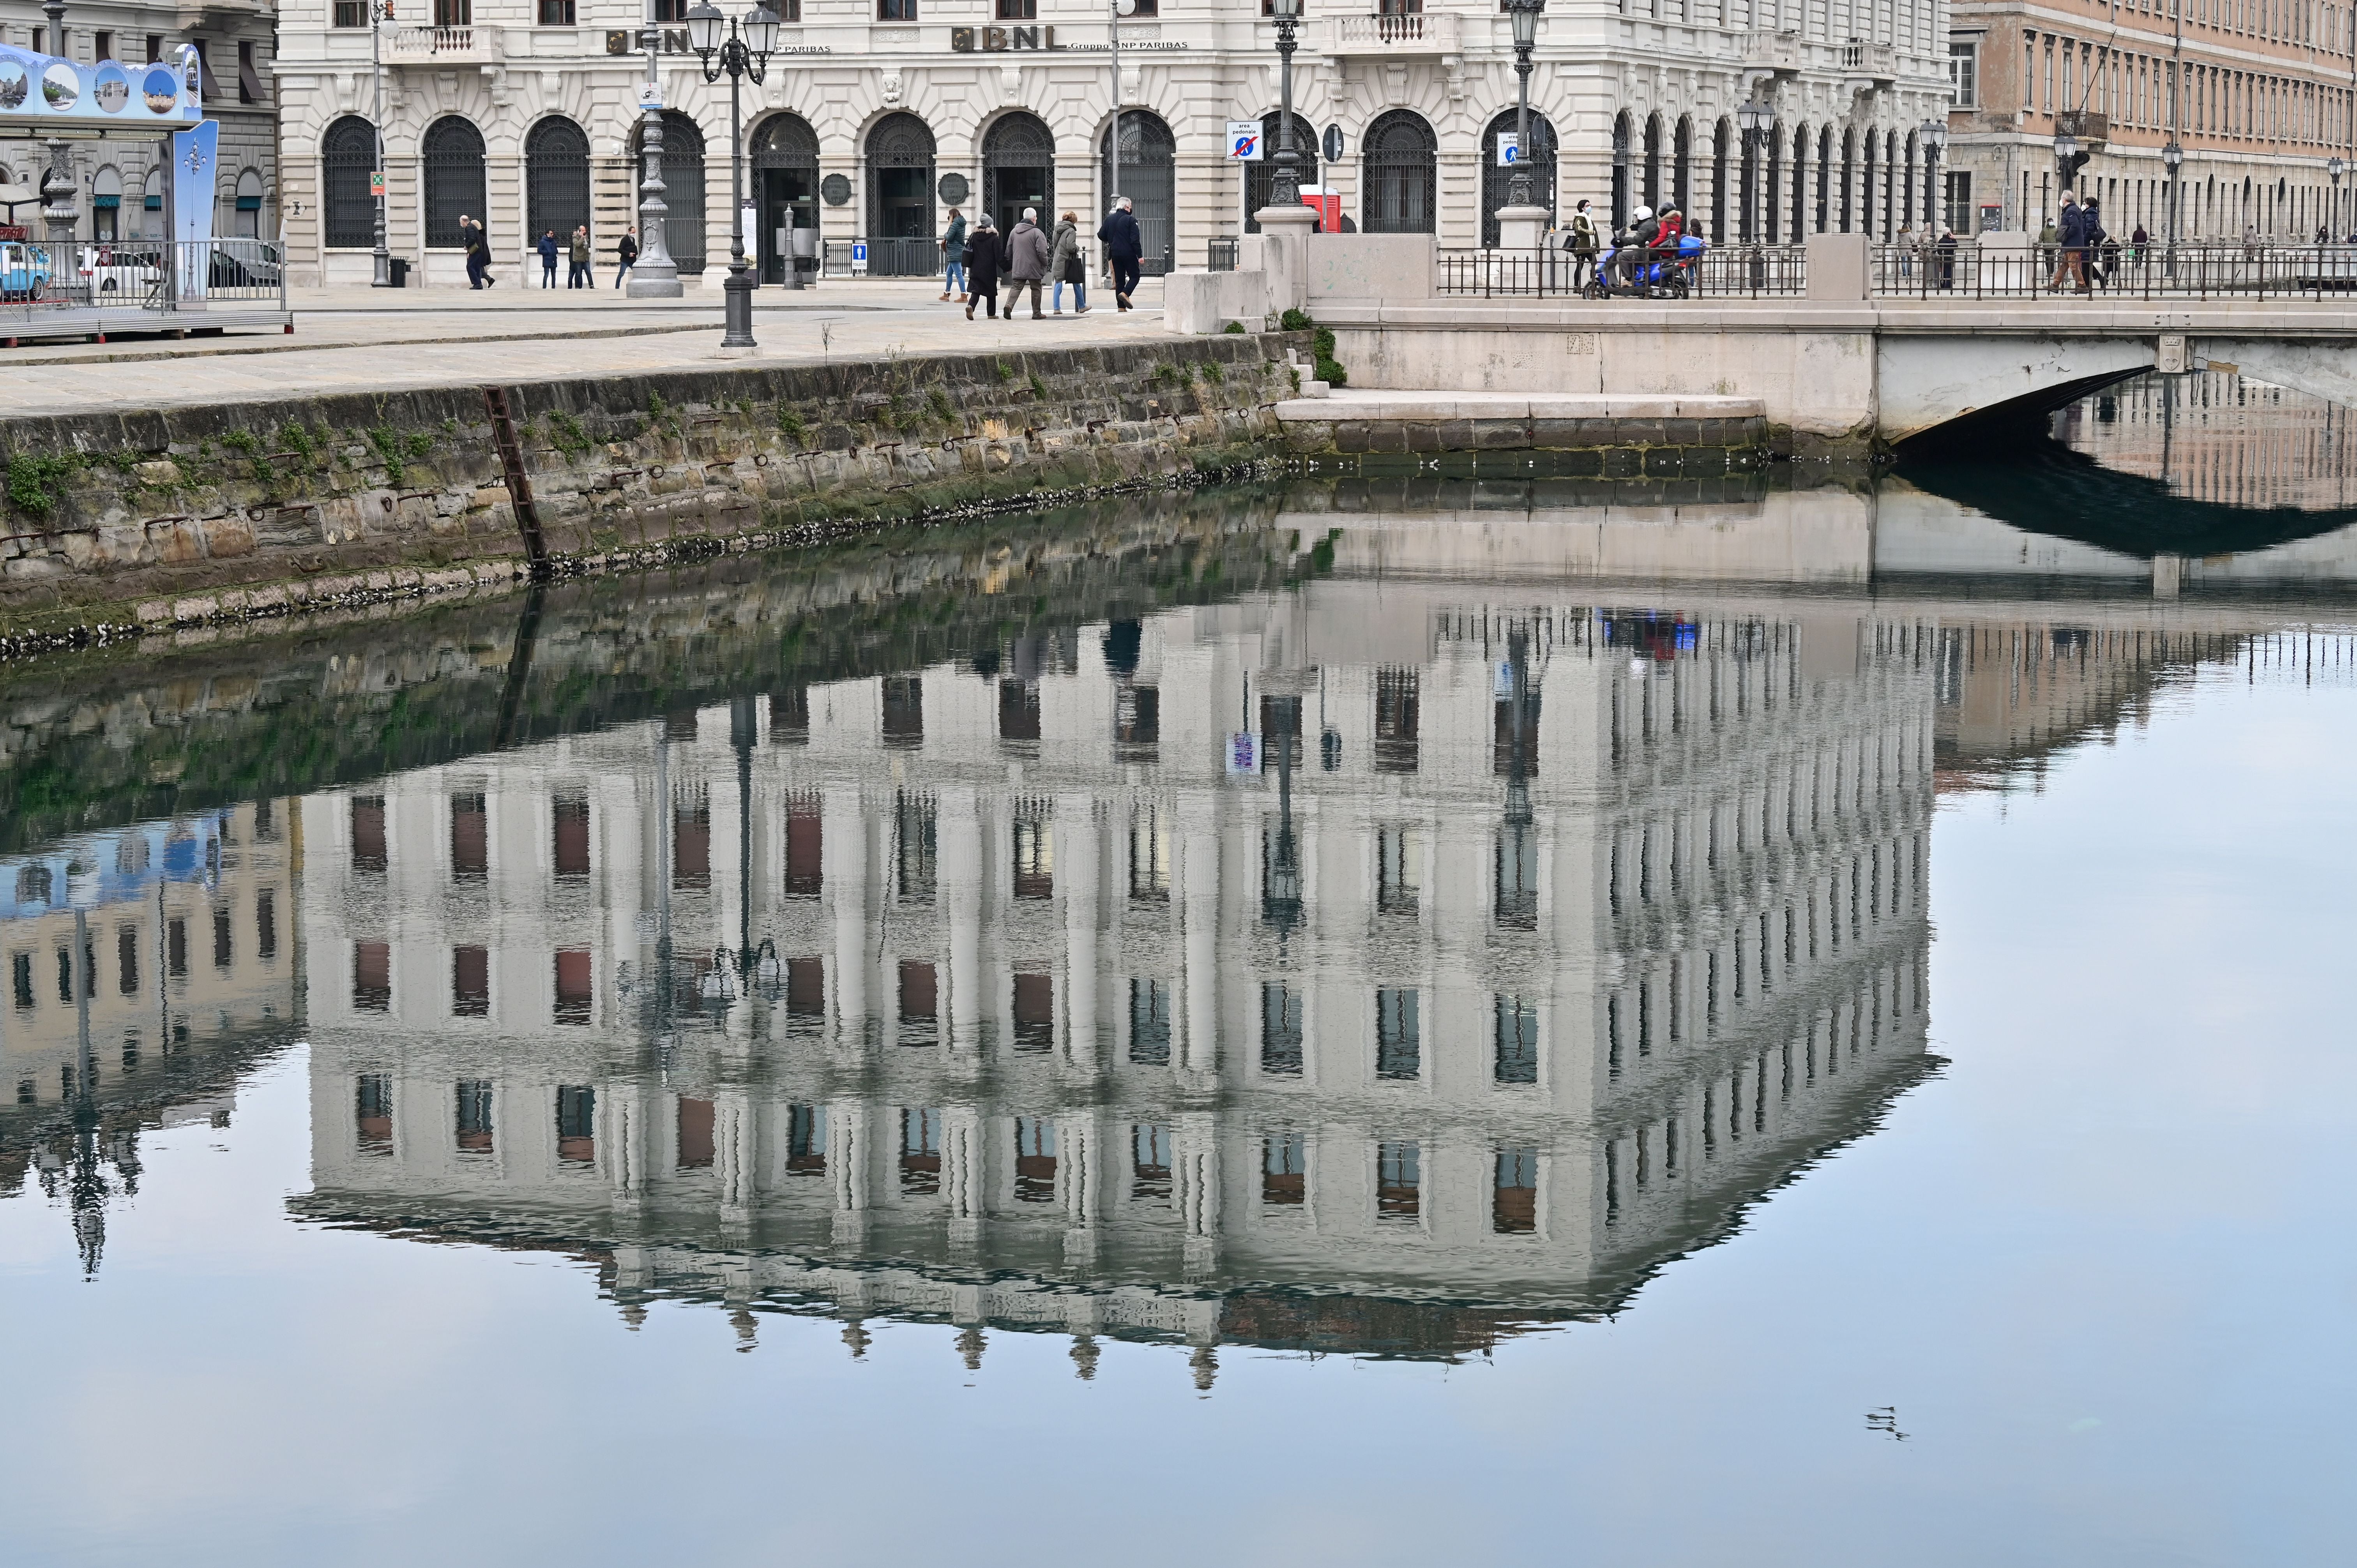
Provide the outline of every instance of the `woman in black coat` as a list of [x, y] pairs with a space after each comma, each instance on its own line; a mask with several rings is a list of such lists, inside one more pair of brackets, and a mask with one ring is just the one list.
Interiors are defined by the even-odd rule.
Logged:
[[975, 303], [984, 306], [988, 316], [995, 318], [997, 315], [996, 288], [1004, 258], [1004, 241], [987, 212], [979, 216], [966, 240], [966, 263], [969, 291], [965, 317], [973, 320]]

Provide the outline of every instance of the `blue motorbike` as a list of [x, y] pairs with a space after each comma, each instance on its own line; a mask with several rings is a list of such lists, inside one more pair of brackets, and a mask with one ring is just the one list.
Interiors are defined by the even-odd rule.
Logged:
[[1613, 282], [1612, 261], [1620, 246], [1608, 247], [1598, 258], [1596, 274], [1583, 291], [1591, 298], [1627, 297], [1662, 299], [1684, 299], [1692, 294], [1699, 261], [1708, 247], [1704, 240], [1691, 235], [1682, 235], [1672, 248], [1655, 247], [1651, 260], [1636, 264], [1626, 281]]

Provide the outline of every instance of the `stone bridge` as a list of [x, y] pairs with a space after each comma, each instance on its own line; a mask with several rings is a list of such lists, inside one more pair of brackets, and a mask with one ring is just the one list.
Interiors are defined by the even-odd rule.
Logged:
[[[1818, 296], [1660, 302], [1554, 296], [1436, 297], [1429, 237], [1344, 235], [1269, 242], [1262, 251], [1268, 299], [1289, 294], [1336, 336], [1335, 354], [1353, 389], [1751, 400], [1794, 452], [1867, 451], [2012, 414], [2036, 414], [2142, 372], [2223, 369], [2342, 403], [2357, 404], [2357, 299], [2169, 298], [2137, 302], [2099, 295], [2001, 298], [1867, 297], [1863, 236], [1818, 236], [1810, 243], [1809, 279]], [[1174, 330], [1211, 330], [1231, 294], [1245, 304], [1254, 279], [1222, 274], [1190, 292], [1185, 274], [1172, 274], [1170, 313]], [[1857, 251], [1852, 269], [1835, 264], [1845, 243]]]

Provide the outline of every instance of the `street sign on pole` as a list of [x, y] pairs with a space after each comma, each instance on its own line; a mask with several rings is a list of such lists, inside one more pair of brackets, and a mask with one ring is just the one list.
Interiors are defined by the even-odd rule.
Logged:
[[383, 172], [380, 170], [370, 173], [370, 194], [372, 199], [382, 199], [386, 194], [386, 183]]
[[865, 274], [868, 269], [868, 242], [865, 240], [855, 240], [852, 244], [852, 271], [855, 275]]
[[1264, 161], [1263, 127], [1258, 121], [1229, 121], [1227, 124], [1228, 156], [1236, 161]]
[[1501, 166], [1512, 166], [1518, 162], [1518, 136], [1516, 133], [1508, 132], [1498, 134], [1496, 163]]

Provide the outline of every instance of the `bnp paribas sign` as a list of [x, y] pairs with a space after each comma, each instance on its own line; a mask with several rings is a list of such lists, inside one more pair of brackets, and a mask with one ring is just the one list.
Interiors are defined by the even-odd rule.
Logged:
[[1004, 52], [1011, 50], [1059, 50], [1054, 26], [1016, 27], [953, 27], [951, 30], [951, 48], [953, 52]]

